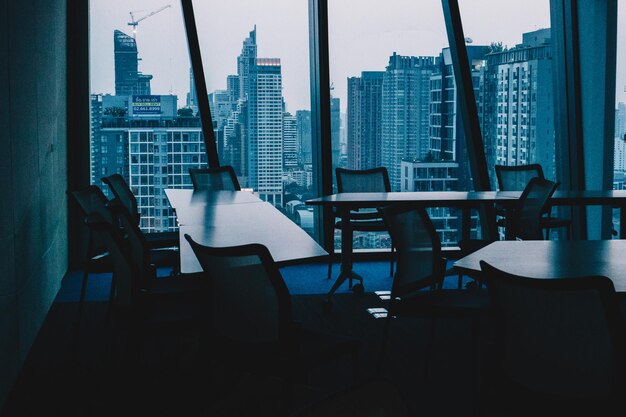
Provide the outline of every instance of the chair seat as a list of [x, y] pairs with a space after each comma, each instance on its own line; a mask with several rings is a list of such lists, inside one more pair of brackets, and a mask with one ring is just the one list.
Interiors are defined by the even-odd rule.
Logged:
[[177, 247], [180, 245], [179, 240], [179, 232], [153, 232], [151, 233], [144, 233], [147, 243], [149, 248], [154, 248]]
[[542, 218], [541, 223], [542, 228], [548, 228], [569, 227], [571, 224], [571, 220], [566, 218], [552, 217], [548, 217], [550, 218]]
[[[349, 223], [351, 230], [362, 231], [386, 231], [387, 229], [384, 223], [381, 219], [379, 220], [364, 220], [350, 221]], [[344, 225], [344, 221], [339, 221], [335, 223], [335, 228], [339, 229], [343, 229]]]
[[483, 289], [459, 290], [446, 290], [420, 291], [404, 297], [400, 300], [396, 300], [393, 305], [391, 315], [412, 316], [417, 316], [421, 315], [443, 317], [475, 316], [480, 315], [488, 315], [491, 311], [491, 307], [489, 297], [487, 291]]

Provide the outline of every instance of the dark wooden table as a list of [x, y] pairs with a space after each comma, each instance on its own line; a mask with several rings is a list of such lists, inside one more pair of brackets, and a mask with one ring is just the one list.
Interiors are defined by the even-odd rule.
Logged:
[[455, 262], [454, 266], [459, 272], [479, 279], [483, 279], [479, 263], [482, 259], [497, 268], [510, 273], [535, 278], [558, 278], [600, 275], [609, 277], [613, 282], [617, 292], [626, 292], [626, 240], [534, 241], [497, 241]]
[[[468, 239], [470, 235], [470, 228], [471, 210], [495, 204], [505, 207], [510, 207], [516, 205], [522, 192], [518, 191], [499, 192], [495, 191], [476, 192], [447, 191], [443, 192], [401, 192], [379, 193], [340, 193], [305, 201], [309, 205], [328, 207], [335, 207], [342, 219], [344, 225], [348, 224], [350, 210], [385, 206], [398, 203], [412, 203], [425, 207], [442, 207], [459, 208], [462, 212], [462, 239]], [[551, 206], [598, 205], [620, 207], [620, 236], [626, 236], [626, 190], [618, 191], [556, 191], [550, 201]], [[349, 238], [349, 231], [345, 226], [342, 230], [341, 272], [328, 294], [329, 299], [339, 286], [349, 278], [360, 278], [352, 269], [352, 243]]]
[[302, 260], [329, 256], [327, 252], [302, 229], [270, 204], [262, 201], [247, 191], [225, 191], [196, 193], [191, 190], [182, 190], [166, 189], [166, 194], [177, 215], [180, 237], [181, 272], [186, 273], [200, 272], [201, 268], [190, 246], [183, 235], [188, 234], [200, 244], [217, 247], [224, 247], [255, 243], [260, 243], [267, 247], [276, 263], [287, 264]]

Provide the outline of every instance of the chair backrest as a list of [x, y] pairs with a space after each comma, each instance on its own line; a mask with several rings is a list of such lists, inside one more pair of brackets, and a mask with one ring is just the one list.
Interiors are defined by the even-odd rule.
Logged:
[[538, 279], [517, 276], [499, 270], [481, 260], [481, 268], [486, 279], [491, 300], [496, 314], [497, 332], [496, 358], [501, 376], [505, 380], [532, 392], [558, 396], [585, 397], [608, 396], [624, 385], [624, 327], [616, 294], [611, 280], [600, 276], [576, 278]]
[[116, 173], [100, 179], [105, 183], [106, 183], [115, 197], [122, 205], [126, 207], [129, 213], [135, 218], [138, 224], [140, 215], [136, 198], [124, 177]]
[[554, 193], [559, 184], [554, 182], [533, 176], [522, 193], [511, 218], [512, 236], [518, 238], [525, 240], [543, 240], [543, 235], [541, 225], [542, 213], [545, 212], [550, 198]]
[[386, 167], [378, 167], [373, 169], [363, 170], [351, 170], [340, 168], [336, 168], [336, 175], [338, 192], [390, 192], [391, 188], [388, 173]]
[[250, 343], [281, 343], [287, 341], [292, 324], [290, 295], [279, 271], [266, 247], [259, 244], [253, 244], [233, 247], [219, 248], [203, 246], [194, 241], [189, 235], [185, 235], [209, 280], [212, 297], [211, 304], [212, 308], [211, 319], [215, 330], [222, 336], [232, 341]]
[[140, 268], [132, 257], [128, 243], [123, 237], [118, 227], [105, 220], [98, 214], [96, 213], [86, 217], [85, 222], [99, 242], [103, 243], [109, 255], [113, 268], [113, 274], [115, 282], [115, 302], [124, 305], [132, 305], [139, 290], [139, 284]]
[[236, 175], [232, 166], [222, 166], [215, 168], [189, 168], [189, 174], [195, 191], [238, 191], [241, 189]]
[[529, 164], [527, 165], [506, 166], [504, 165], [495, 165], [495, 169], [498, 185], [500, 191], [523, 191], [532, 178], [537, 177], [544, 180], [544, 175], [541, 165], [537, 164]]
[[425, 209], [410, 203], [406, 203], [379, 208], [391, 238], [397, 254], [397, 266], [391, 292], [391, 299], [424, 288], [440, 285], [444, 275], [445, 268], [441, 253], [441, 244], [436, 231]]
[[68, 193], [70, 194], [78, 204], [85, 218], [86, 217], [97, 213], [106, 221], [113, 223], [112, 215], [107, 206], [109, 201], [99, 187], [94, 185], [91, 185]]

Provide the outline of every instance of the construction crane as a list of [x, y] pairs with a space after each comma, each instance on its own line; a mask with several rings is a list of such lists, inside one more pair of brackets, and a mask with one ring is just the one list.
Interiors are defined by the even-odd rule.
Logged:
[[135, 19], [134, 12], [132, 11], [128, 14], [130, 14], [131, 21], [127, 23], [128, 25], [133, 27], [133, 38], [135, 39], [136, 37], [137, 27], [139, 23], [140, 22], [172, 6], [168, 4], [158, 9], [153, 11], [148, 14], [137, 19]]

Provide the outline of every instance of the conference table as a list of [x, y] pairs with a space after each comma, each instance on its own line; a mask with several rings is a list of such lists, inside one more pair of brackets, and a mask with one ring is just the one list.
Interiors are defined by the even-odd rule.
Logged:
[[306, 259], [313, 259], [329, 256], [327, 252], [301, 228], [273, 206], [247, 191], [220, 191], [200, 192], [188, 189], [166, 189], [165, 192], [170, 204], [176, 213], [180, 236], [180, 247], [181, 273], [189, 273], [200, 272], [202, 269], [190, 245], [183, 236], [188, 233], [193, 240], [205, 246], [226, 247], [255, 243], [262, 244], [267, 247], [275, 262], [282, 265], [293, 263]]
[[612, 280], [617, 292], [626, 292], [626, 240], [576, 240], [548, 241], [497, 241], [455, 262], [452, 266], [461, 273], [473, 277], [479, 281], [483, 279], [480, 264], [481, 259], [498, 269], [509, 273], [532, 278], [558, 278], [592, 276], [607, 276]]
[[[468, 239], [470, 235], [470, 228], [471, 210], [496, 204], [505, 208], [515, 207], [522, 193], [521, 191], [481, 191], [477, 192], [447, 191], [440, 192], [395, 192], [339, 193], [305, 201], [309, 205], [331, 208], [335, 208], [340, 215], [343, 225], [349, 225], [350, 212], [362, 208], [372, 208], [401, 203], [411, 203], [424, 208], [439, 207], [457, 208], [461, 210], [462, 222], [461, 239]], [[613, 191], [556, 191], [550, 200], [550, 206], [569, 206], [594, 205], [618, 207], [620, 211], [620, 236], [626, 236], [626, 190], [615, 190]], [[341, 285], [348, 279], [356, 279], [362, 282], [362, 278], [352, 270], [352, 242], [350, 238], [350, 232], [347, 227], [342, 227], [341, 270], [339, 275], [328, 294], [328, 300]]]

